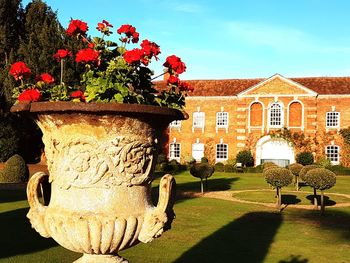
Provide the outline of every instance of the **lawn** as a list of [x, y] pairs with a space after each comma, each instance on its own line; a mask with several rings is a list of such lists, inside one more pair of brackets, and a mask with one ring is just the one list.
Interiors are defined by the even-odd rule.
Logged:
[[[318, 212], [286, 207], [281, 214], [274, 209], [258, 205], [244, 204], [228, 201], [198, 197], [196, 198], [179, 198], [175, 205], [176, 219], [173, 223], [173, 228], [160, 238], [149, 244], [141, 244], [120, 253], [132, 262], [180, 263], [203, 262], [278, 263], [350, 263], [350, 208], [327, 207], [325, 215], [321, 217]], [[28, 210], [24, 192], [2, 191], [0, 195], [0, 222], [2, 237], [0, 244], [0, 262], [72, 262], [81, 255], [70, 251], [59, 246], [51, 239], [44, 239], [31, 228], [25, 216]], [[209, 180], [209, 187], [210, 191], [261, 189], [270, 189], [260, 174], [234, 174], [216, 173]], [[199, 191], [200, 187], [198, 179], [191, 177], [187, 172], [176, 175], [178, 186], [178, 192], [187, 191]], [[329, 190], [330, 193], [337, 193], [350, 194], [350, 177], [337, 177], [337, 186]], [[273, 195], [261, 195], [261, 199], [266, 198], [266, 202], [273, 202]], [[335, 200], [335, 196], [329, 195], [329, 199], [339, 203], [344, 200]], [[311, 202], [301, 193], [300, 199]], [[290, 186], [284, 190], [294, 191], [294, 187]], [[302, 187], [302, 191], [312, 191], [307, 187]], [[248, 194], [239, 197], [249, 199]]]

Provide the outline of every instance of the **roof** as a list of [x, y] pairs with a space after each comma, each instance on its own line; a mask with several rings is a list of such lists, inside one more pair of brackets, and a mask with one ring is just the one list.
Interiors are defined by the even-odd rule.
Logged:
[[[259, 78], [254, 79], [233, 79], [211, 80], [190, 80], [186, 81], [194, 88], [193, 92], [188, 95], [191, 96], [235, 96], [239, 93], [267, 79]], [[302, 78], [288, 78], [312, 90], [321, 95], [344, 94], [350, 94], [350, 77], [306, 77]], [[166, 85], [165, 81], [156, 81], [156, 88], [161, 90], [165, 88]]]

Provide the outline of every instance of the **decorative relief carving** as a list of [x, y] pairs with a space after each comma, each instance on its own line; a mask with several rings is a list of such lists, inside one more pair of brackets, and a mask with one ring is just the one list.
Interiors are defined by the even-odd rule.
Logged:
[[[92, 187], [103, 188], [109, 188], [116, 185], [126, 184], [127, 186], [138, 185], [151, 180], [150, 175], [153, 164], [153, 156], [155, 152], [154, 142], [151, 138], [146, 142], [137, 141], [124, 137], [118, 137], [110, 141], [105, 142], [97, 141], [88, 137], [75, 137], [57, 144], [53, 138], [45, 138], [46, 153], [49, 163], [52, 167], [50, 177], [50, 182], [55, 181], [62, 189], [68, 189], [73, 186], [79, 188], [88, 188]], [[53, 157], [57, 162], [52, 163]]]

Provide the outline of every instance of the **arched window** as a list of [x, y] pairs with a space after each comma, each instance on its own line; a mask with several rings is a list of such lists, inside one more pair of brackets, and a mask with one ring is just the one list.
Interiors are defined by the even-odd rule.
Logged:
[[255, 102], [251, 104], [250, 109], [250, 126], [253, 127], [261, 127], [263, 124], [263, 107], [261, 103], [259, 102]]
[[330, 145], [326, 146], [326, 155], [327, 159], [331, 161], [332, 164], [339, 164], [340, 158], [340, 147], [336, 145]]
[[302, 104], [299, 102], [296, 101], [289, 104], [289, 114], [288, 123], [289, 127], [302, 127], [303, 123], [302, 122], [303, 117], [302, 110]]
[[283, 125], [283, 108], [281, 104], [282, 103], [275, 102], [271, 104], [269, 108], [269, 127], [276, 128], [281, 128]]

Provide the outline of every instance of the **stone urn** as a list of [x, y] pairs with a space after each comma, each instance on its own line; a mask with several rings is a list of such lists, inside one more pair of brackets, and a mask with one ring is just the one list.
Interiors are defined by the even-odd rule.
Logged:
[[[119, 256], [117, 252], [142, 242], [146, 243], [161, 235], [163, 231], [169, 228], [174, 216], [172, 208], [174, 179], [170, 174], [161, 177], [158, 203], [156, 207], [151, 202], [151, 181], [157, 157], [157, 150], [160, 138], [172, 120], [187, 119], [186, 114], [177, 110], [152, 106], [131, 104], [103, 103], [89, 104], [76, 102], [35, 102], [18, 104], [10, 108], [12, 112], [27, 113], [34, 117], [42, 131], [49, 174], [38, 172], [29, 179], [27, 193], [30, 209], [27, 215], [34, 229], [44, 237], [51, 237], [62, 246], [73, 251], [83, 253], [82, 257], [74, 262], [128, 262]], [[49, 204], [46, 206], [39, 201], [38, 190], [46, 179], [51, 183], [51, 195]]]

